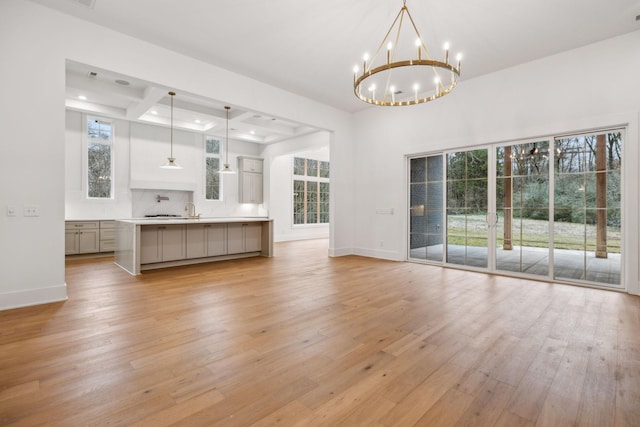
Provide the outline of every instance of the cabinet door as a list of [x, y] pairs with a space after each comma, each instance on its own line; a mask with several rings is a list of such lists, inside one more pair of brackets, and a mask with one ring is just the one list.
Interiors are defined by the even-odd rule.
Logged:
[[162, 261], [169, 261], [185, 259], [186, 257], [186, 247], [185, 243], [186, 237], [186, 229], [185, 225], [170, 225], [166, 226], [163, 226], [162, 235]]
[[255, 173], [252, 182], [252, 199], [253, 203], [263, 203], [263, 173]]
[[250, 223], [248, 224], [244, 224], [245, 250], [245, 252], [252, 252], [261, 251], [262, 247], [261, 243], [262, 229], [262, 223]]
[[162, 233], [160, 226], [142, 226], [140, 233], [140, 263], [143, 264], [162, 262], [162, 241], [161, 237]]
[[207, 256], [207, 246], [208, 242], [206, 236], [207, 231], [206, 225], [200, 224], [188, 224], [186, 232], [186, 258], [191, 259], [205, 257]]
[[99, 230], [95, 229], [91, 230], [84, 229], [79, 231], [79, 253], [94, 253], [99, 252]]
[[74, 254], [79, 254], [79, 232], [74, 230], [66, 230], [65, 233], [65, 255]]
[[206, 233], [207, 237], [207, 256], [214, 256], [223, 255], [227, 254], [227, 224], [209, 224], [205, 226], [207, 231]]
[[242, 157], [241, 160], [241, 169], [244, 171], [262, 173], [263, 171], [263, 160], [259, 159], [248, 158]]
[[260, 173], [244, 172], [241, 174], [240, 199], [240, 203], [263, 203], [263, 175]]
[[241, 253], [245, 252], [244, 247], [244, 241], [243, 224], [239, 223], [229, 223], [227, 226], [227, 250], [228, 254], [232, 254]]

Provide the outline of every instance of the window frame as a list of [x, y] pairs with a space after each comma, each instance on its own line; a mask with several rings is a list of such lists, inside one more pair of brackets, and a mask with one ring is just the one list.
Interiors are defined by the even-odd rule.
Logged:
[[[105, 200], [115, 200], [115, 138], [115, 120], [110, 118], [86, 114], [83, 114], [83, 174], [84, 194], [86, 199], [94, 201]], [[107, 145], [110, 149], [110, 180], [109, 197], [94, 197], [89, 194], [90, 189], [89, 182], [89, 148], [91, 144]], [[91, 120], [110, 124], [110, 138], [107, 140], [96, 138], [90, 138], [89, 133], [89, 122]]]
[[[320, 160], [293, 156], [291, 168], [292, 172], [292, 225], [295, 227], [318, 226], [324, 226], [329, 224], [331, 219], [329, 215], [329, 210], [326, 211], [327, 218], [327, 222], [321, 222], [321, 216], [325, 213], [322, 209], [321, 190], [323, 183], [328, 185], [330, 190], [330, 162]], [[303, 216], [304, 222], [300, 223], [296, 223], [296, 182], [303, 182]], [[308, 222], [309, 216], [308, 204], [309, 192], [309, 184], [315, 185], [316, 189], [316, 211], [316, 222]], [[296, 173], [296, 159], [303, 159], [303, 174], [301, 175]], [[310, 161], [315, 163], [315, 175], [308, 175]], [[322, 176], [324, 171], [326, 171], [326, 177]]]
[[[216, 136], [205, 134], [203, 138], [203, 166], [204, 170], [203, 177], [203, 196], [205, 201], [214, 202], [223, 201], [223, 174], [219, 173], [222, 165], [223, 153], [223, 146], [222, 139]], [[218, 168], [216, 172], [218, 179], [218, 198], [216, 199], [207, 197], [207, 176], [208, 172], [207, 161], [209, 158], [218, 159]], [[207, 142], [210, 140], [214, 140], [218, 142], [218, 154], [207, 152]]]

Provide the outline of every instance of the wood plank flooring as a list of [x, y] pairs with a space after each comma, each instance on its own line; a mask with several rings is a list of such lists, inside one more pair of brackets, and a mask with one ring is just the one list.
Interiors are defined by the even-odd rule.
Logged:
[[640, 298], [619, 293], [523, 280], [416, 264], [384, 261], [353, 256], [328, 259], [326, 239], [276, 244], [274, 258], [253, 258], [151, 271], [133, 278], [106, 259], [68, 261], [66, 273], [70, 299], [66, 302], [0, 312], [0, 426], [60, 425], [227, 426], [640, 426]]

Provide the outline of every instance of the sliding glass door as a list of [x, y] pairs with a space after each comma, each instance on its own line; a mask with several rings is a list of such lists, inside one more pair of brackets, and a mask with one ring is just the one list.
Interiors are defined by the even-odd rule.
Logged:
[[447, 218], [447, 236], [446, 259], [448, 263], [475, 267], [488, 268], [488, 149], [483, 149], [476, 150], [452, 152], [447, 154], [447, 171], [446, 194]]
[[537, 142], [500, 146], [496, 147], [496, 210], [497, 218], [495, 230], [496, 234], [496, 270], [529, 274], [539, 276], [548, 276], [550, 255], [549, 244], [549, 141], [538, 141]]
[[442, 262], [444, 254], [443, 244], [444, 240], [444, 215], [443, 211], [444, 201], [443, 197], [444, 191], [444, 172], [443, 155], [435, 155], [411, 159], [410, 164], [410, 243], [410, 258], [415, 259]]
[[621, 206], [622, 130], [616, 130], [556, 138], [543, 138], [525, 142], [495, 145], [490, 149], [460, 150], [410, 158], [409, 259], [475, 268], [522, 277], [532, 277], [552, 281], [571, 282], [616, 287], [622, 287], [621, 272], [622, 225]]
[[592, 282], [611, 285], [621, 285], [621, 187], [622, 137], [621, 131], [614, 131], [559, 138], [555, 140], [555, 153], [556, 157], [554, 179], [555, 183], [554, 200], [554, 278]]

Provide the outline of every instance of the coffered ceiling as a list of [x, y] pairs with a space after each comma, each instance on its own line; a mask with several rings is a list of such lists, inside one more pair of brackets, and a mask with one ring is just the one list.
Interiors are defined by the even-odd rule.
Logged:
[[[132, 77], [67, 60], [66, 71], [66, 107], [69, 109], [116, 118], [165, 126], [169, 126], [171, 113], [169, 89]], [[252, 111], [231, 108], [230, 112], [229, 129], [229, 138], [263, 144], [267, 144], [310, 133], [318, 130], [279, 118], [272, 117]], [[180, 128], [222, 137], [226, 136], [226, 111], [222, 102], [186, 93], [176, 93], [174, 99], [173, 124], [175, 128]]]
[[[356, 99], [353, 94], [353, 65], [360, 64], [363, 53], [375, 50], [402, 4], [402, 0], [324, 0], [320, 1], [278, 0], [30, 0], [43, 5], [164, 47], [350, 112], [372, 107]], [[427, 45], [434, 54], [447, 41], [451, 43], [453, 54], [459, 51], [464, 54], [461, 82], [485, 74], [640, 29], [640, 0], [539, 0], [533, 1], [491, 0], [475, 1], [405, 0]], [[111, 95], [103, 94], [105, 108], [113, 108], [128, 118], [152, 121], [151, 108], [160, 112], [167, 107], [166, 89], [135, 80], [135, 76], [123, 76], [131, 85], [118, 87]], [[175, 101], [179, 111], [175, 113], [183, 126], [198, 130], [219, 128], [224, 109], [215, 101], [177, 94]], [[256, 142], [268, 142], [307, 130], [296, 125], [247, 111], [235, 111], [233, 126], [247, 133], [254, 129]], [[73, 63], [68, 71], [70, 108], [81, 108], [82, 104], [73, 99], [81, 90], [106, 86], [121, 77], [100, 71], [95, 82], [86, 82], [88, 70]]]

